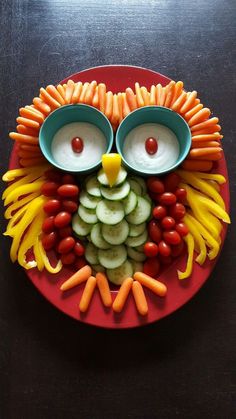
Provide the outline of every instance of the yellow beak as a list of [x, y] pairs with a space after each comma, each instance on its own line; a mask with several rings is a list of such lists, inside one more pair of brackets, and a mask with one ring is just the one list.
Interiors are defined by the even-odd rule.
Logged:
[[108, 180], [108, 182], [111, 188], [114, 185], [121, 167], [121, 156], [117, 153], [111, 153], [109, 154], [103, 154], [102, 159], [102, 164], [103, 168]]

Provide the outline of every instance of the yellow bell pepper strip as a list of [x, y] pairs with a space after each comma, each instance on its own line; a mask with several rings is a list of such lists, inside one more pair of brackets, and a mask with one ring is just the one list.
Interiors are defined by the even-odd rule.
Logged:
[[31, 173], [34, 173], [38, 171], [42, 173], [42, 174], [47, 170], [52, 167], [50, 164], [43, 164], [43, 165], [31, 167], [27, 167], [10, 170], [5, 173], [2, 177], [2, 180], [5, 182], [10, 182], [14, 180], [19, 177], [25, 176]]
[[201, 179], [194, 175], [194, 172], [192, 173], [182, 170], [177, 170], [177, 172], [183, 180], [194, 187], [199, 190], [206, 195], [210, 196], [216, 203], [224, 209], [225, 209], [225, 204], [223, 199], [221, 196], [210, 183], [202, 179]]
[[215, 202], [204, 196], [203, 195], [196, 192], [196, 199], [198, 199], [199, 203], [200, 203], [205, 207], [214, 215], [226, 223], [230, 224], [231, 223], [230, 218], [227, 212], [222, 208]]
[[196, 226], [196, 227], [204, 239], [205, 239], [207, 246], [211, 248], [211, 249], [208, 254], [209, 259], [211, 260], [215, 258], [218, 254], [220, 249], [220, 239], [216, 240], [215, 239], [203, 225], [195, 218], [193, 218], [192, 221]]
[[213, 187], [214, 187], [215, 190], [219, 193], [220, 193], [220, 185], [214, 180], [208, 180], [209, 184]]
[[205, 261], [207, 256], [207, 251], [204, 239], [203, 238], [199, 232], [197, 228], [192, 219], [194, 218], [190, 215], [191, 214], [186, 213], [183, 220], [189, 229], [190, 232], [194, 238], [198, 245], [199, 253], [198, 251], [199, 254], [195, 260], [198, 263], [202, 266]]
[[37, 192], [33, 193], [32, 193], [21, 199], [11, 204], [6, 210], [4, 214], [5, 219], [11, 219], [13, 211], [19, 211], [20, 208], [24, 206], [29, 202], [40, 195], [40, 191]]
[[44, 180], [40, 180], [42, 181], [38, 181], [31, 183], [27, 183], [29, 184], [22, 185], [15, 189], [7, 195], [6, 199], [5, 197], [4, 206], [5, 206], [13, 202], [17, 201], [18, 198], [29, 193], [33, 192], [40, 191], [42, 184], [43, 186]]
[[226, 180], [224, 176], [220, 174], [216, 174], [201, 172], [194, 171], [194, 175], [202, 179], [212, 180], [216, 181], [219, 185], [226, 183]]
[[29, 174], [10, 184], [4, 191], [2, 195], [2, 199], [5, 199], [7, 195], [19, 186], [26, 184], [27, 184], [36, 180], [43, 179], [45, 179], [45, 177], [41, 177], [42, 173], [36, 172], [32, 172], [34, 173]]
[[2, 235], [9, 236], [13, 237], [14, 235], [14, 231], [15, 231], [17, 227], [17, 223], [22, 217], [26, 211], [27, 210], [27, 206], [25, 205], [16, 212], [9, 221], [7, 227], [6, 231]]
[[49, 261], [49, 260], [43, 247], [42, 244], [41, 240], [39, 240], [39, 249], [41, 256], [42, 257], [45, 268], [49, 273], [55, 274], [59, 272], [62, 268], [62, 263], [60, 259], [55, 267], [54, 266], [53, 268]]
[[44, 197], [40, 196], [39, 196], [29, 203], [28, 207], [27, 205], [27, 210], [24, 215], [19, 222], [17, 226], [18, 227], [15, 231], [10, 251], [10, 256], [13, 263], [17, 260], [17, 254], [20, 243], [23, 235], [27, 228], [31, 223], [34, 218], [35, 218], [39, 211], [42, 207], [45, 201], [46, 201]]
[[37, 269], [41, 272], [44, 268], [44, 263], [42, 255], [39, 248], [39, 237], [36, 237], [33, 248], [33, 250], [36, 262], [37, 262]]
[[187, 262], [186, 269], [184, 272], [177, 270], [179, 280], [182, 280], [187, 278], [191, 275], [193, 266], [194, 245], [194, 239], [191, 233], [189, 233], [184, 237], [183, 238], [187, 244], [188, 252], [188, 257]]
[[108, 180], [110, 187], [114, 185], [120, 170], [121, 164], [121, 156], [117, 153], [112, 153], [108, 154], [103, 154], [102, 157], [102, 164], [103, 168]]

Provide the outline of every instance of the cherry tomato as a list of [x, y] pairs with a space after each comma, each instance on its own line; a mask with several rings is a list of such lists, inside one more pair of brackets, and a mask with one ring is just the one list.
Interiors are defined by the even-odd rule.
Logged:
[[144, 247], [144, 251], [145, 255], [149, 258], [155, 257], [158, 253], [158, 245], [156, 243], [150, 242], [146, 242], [148, 243], [145, 243]]
[[72, 230], [71, 226], [68, 225], [68, 226], [63, 227], [58, 230], [59, 234], [60, 237], [64, 238], [72, 235]]
[[53, 231], [55, 227], [54, 224], [54, 216], [50, 216], [46, 218], [45, 219], [43, 222], [42, 227], [42, 231], [45, 233], [49, 233]]
[[184, 249], [185, 245], [183, 240], [177, 245], [172, 246], [171, 251], [171, 255], [175, 258], [181, 255]]
[[76, 182], [74, 176], [70, 174], [65, 174], [64, 176], [63, 174], [62, 180], [62, 184], [76, 184]]
[[74, 263], [76, 258], [75, 254], [72, 252], [68, 252], [70, 253], [62, 254], [61, 257], [61, 261], [63, 265], [70, 265]]
[[186, 236], [188, 234], [189, 230], [186, 224], [182, 222], [183, 223], [180, 223], [176, 224], [175, 228], [178, 233], [182, 236]]
[[158, 275], [160, 268], [160, 263], [158, 259], [159, 258], [153, 257], [145, 261], [143, 267], [143, 272], [147, 275], [152, 276], [150, 277], [154, 278]]
[[78, 204], [74, 201], [70, 200], [63, 200], [62, 202], [62, 206], [63, 210], [68, 211], [66, 212], [72, 213], [76, 212], [78, 208]]
[[169, 215], [171, 216], [177, 221], [183, 218], [186, 212], [184, 205], [180, 203], [177, 203], [170, 207], [169, 211]]
[[167, 256], [160, 255], [160, 260], [161, 264], [166, 265], [170, 265], [172, 263], [172, 259], [171, 255]]
[[168, 174], [165, 179], [164, 182], [165, 187], [165, 191], [170, 192], [174, 192], [178, 186], [181, 180], [180, 176], [176, 173], [173, 172], [173, 173]]
[[53, 181], [57, 183], [61, 183], [61, 180], [62, 176], [61, 172], [60, 172], [56, 170], [51, 169], [45, 172], [45, 174], [46, 178], [51, 181]]
[[154, 206], [153, 213], [153, 217], [156, 219], [162, 219], [166, 216], [167, 212], [166, 208], [163, 206], [159, 205], [155, 207]]
[[155, 220], [151, 220], [148, 225], [148, 232], [150, 237], [153, 242], [158, 243], [161, 241], [162, 236], [162, 232], [158, 224]]
[[61, 185], [58, 189], [57, 192], [61, 197], [65, 198], [69, 198], [77, 196], [79, 192], [79, 190], [78, 186], [70, 184], [63, 184], [65, 185]]
[[145, 144], [145, 148], [147, 153], [151, 155], [155, 154], [157, 152], [158, 148], [158, 144], [156, 139], [152, 137], [150, 137], [146, 139]]
[[187, 195], [187, 193], [185, 189], [183, 188], [178, 188], [177, 190], [176, 188], [175, 194], [177, 198], [177, 201], [182, 203], [185, 202]]
[[76, 153], [81, 153], [83, 151], [84, 145], [83, 140], [79, 137], [74, 137], [71, 141], [72, 150]]
[[171, 245], [176, 245], [180, 243], [182, 239], [178, 232], [174, 230], [169, 230], [171, 231], [166, 231], [163, 233], [163, 237], [166, 242], [167, 243]]
[[76, 242], [74, 246], [74, 253], [78, 256], [83, 256], [85, 252], [84, 246], [79, 242]]
[[165, 256], [169, 256], [171, 253], [171, 247], [163, 240], [161, 240], [159, 244], [159, 251], [160, 255]]
[[150, 191], [154, 193], [162, 194], [164, 191], [165, 190], [163, 182], [161, 181], [156, 177], [150, 177], [147, 181], [147, 186]]
[[43, 235], [42, 240], [42, 244], [45, 250], [48, 250], [52, 249], [55, 245], [57, 241], [57, 233], [54, 231], [51, 232]]
[[59, 200], [55, 199], [50, 199], [44, 204], [43, 208], [46, 213], [51, 215], [56, 214], [60, 211], [61, 207], [61, 202]]
[[53, 181], [48, 181], [44, 183], [41, 188], [41, 192], [43, 195], [48, 197], [55, 196], [57, 192], [58, 186], [59, 188], [59, 183], [57, 183]]
[[74, 247], [75, 243], [75, 239], [73, 237], [69, 236], [69, 237], [64, 238], [59, 242], [58, 247], [58, 252], [63, 254], [65, 253], [69, 253]]
[[160, 194], [159, 194], [149, 191], [149, 195], [152, 200], [157, 203], [159, 202], [159, 198]]
[[175, 226], [175, 222], [174, 218], [170, 217], [171, 216], [168, 216], [164, 217], [161, 221], [161, 226], [166, 230], [170, 230]]
[[71, 221], [71, 217], [72, 218], [70, 213], [63, 211], [61, 212], [60, 212], [55, 216], [54, 223], [55, 227], [60, 228], [67, 226]]
[[87, 265], [87, 263], [86, 259], [82, 256], [78, 258], [76, 262], [76, 269], [78, 270], [82, 268], [83, 266]]
[[169, 192], [164, 192], [166, 193], [161, 194], [159, 198], [159, 201], [161, 205], [172, 205], [176, 203], [176, 197], [173, 193]]

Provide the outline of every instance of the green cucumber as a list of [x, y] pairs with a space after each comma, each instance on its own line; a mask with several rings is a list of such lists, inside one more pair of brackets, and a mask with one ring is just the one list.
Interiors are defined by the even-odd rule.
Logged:
[[89, 209], [95, 209], [98, 203], [101, 199], [101, 197], [97, 197], [93, 196], [88, 193], [84, 191], [83, 190], [80, 194], [79, 199], [80, 203], [85, 207]]
[[124, 211], [123, 204], [117, 201], [112, 201], [106, 200], [104, 199], [98, 203], [96, 210], [96, 213], [97, 217], [102, 223], [110, 225], [114, 225], [120, 222], [124, 217]]
[[99, 183], [96, 177], [94, 176], [90, 177], [86, 180], [86, 189], [89, 194], [96, 197], [100, 197], [101, 196], [100, 187]]
[[101, 223], [97, 223], [92, 227], [91, 234], [90, 233], [92, 243], [98, 248], [102, 249], [106, 249], [110, 248], [110, 244], [106, 242], [102, 236], [102, 225]]
[[127, 238], [129, 234], [129, 226], [127, 222], [128, 221], [123, 220], [118, 223], [119, 224], [113, 225], [109, 225], [103, 224], [102, 227], [101, 232], [102, 230], [102, 235], [106, 242], [110, 243], [112, 245], [118, 245], [124, 243]]
[[88, 243], [85, 250], [85, 257], [88, 262], [92, 265], [95, 265], [99, 263], [98, 256], [98, 250], [92, 243]]
[[138, 225], [129, 224], [129, 236], [132, 237], [136, 237], [143, 233], [146, 227], [146, 223], [145, 222]]
[[92, 226], [89, 224], [85, 223], [77, 213], [73, 216], [72, 221], [72, 228], [76, 235], [79, 236], [86, 236], [90, 233]]
[[94, 224], [98, 221], [96, 213], [94, 209], [89, 209], [85, 207], [81, 204], [80, 204], [78, 209], [78, 213], [82, 220], [88, 224]]
[[[121, 167], [116, 180], [113, 186], [115, 186], [119, 185], [124, 182], [127, 176], [127, 174], [126, 170], [122, 167]], [[98, 173], [98, 174], [97, 178], [101, 185], [102, 184], [104, 186], [109, 186], [109, 183], [106, 175], [103, 169], [99, 169], [101, 170]]]
[[126, 245], [131, 247], [135, 247], [139, 246], [147, 241], [148, 235], [147, 231], [145, 229], [144, 232], [140, 235], [136, 237], [128, 237], [125, 242]]
[[131, 260], [131, 261], [133, 268], [134, 273], [137, 272], [143, 272], [143, 264], [144, 263], [133, 260]]
[[142, 194], [142, 189], [140, 185], [135, 179], [131, 178], [130, 177], [129, 182], [130, 186], [132, 191], [134, 191], [136, 195], [141, 196]]
[[141, 194], [141, 195], [145, 195], [147, 192], [147, 188], [145, 180], [143, 178], [136, 176], [132, 176], [131, 179], [135, 181], [140, 185], [142, 193]]
[[122, 264], [126, 259], [127, 257], [127, 253], [126, 248], [123, 244], [118, 246], [113, 246], [109, 249], [107, 250], [103, 250], [99, 249], [98, 252], [98, 256], [99, 264], [108, 269], [112, 269], [116, 268]]
[[126, 218], [127, 221], [132, 224], [138, 225], [146, 221], [149, 217], [151, 213], [151, 205], [145, 198], [138, 196], [138, 203], [136, 207]]
[[137, 200], [137, 196], [131, 189], [127, 197], [123, 200], [124, 206], [125, 215], [127, 215], [131, 213], [135, 208], [138, 202]]
[[104, 198], [110, 200], [118, 201], [124, 199], [129, 194], [130, 190], [130, 184], [127, 182], [125, 182], [120, 186], [109, 188], [102, 186], [100, 188], [101, 193]]
[[127, 253], [130, 258], [137, 262], [144, 262], [146, 258], [146, 255], [145, 254], [138, 251], [134, 248], [130, 247], [127, 246]]
[[108, 279], [113, 283], [117, 285], [121, 285], [126, 278], [131, 277], [132, 277], [133, 273], [133, 267], [130, 261], [128, 260], [125, 261], [125, 262], [118, 267], [114, 269], [107, 269], [106, 274], [107, 272]]
[[99, 272], [105, 272], [105, 268], [99, 264], [96, 264], [91, 266], [93, 271], [94, 271], [95, 274]]

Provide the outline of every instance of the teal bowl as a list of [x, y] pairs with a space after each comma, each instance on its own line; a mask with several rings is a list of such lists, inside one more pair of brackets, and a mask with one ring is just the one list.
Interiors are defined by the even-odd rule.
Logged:
[[101, 153], [109, 153], [112, 147], [114, 138], [112, 126], [106, 116], [101, 112], [92, 106], [81, 104], [76, 105], [65, 105], [52, 112], [46, 119], [41, 127], [39, 134], [39, 144], [42, 152], [46, 159], [53, 165], [59, 169], [75, 173], [87, 174], [98, 168], [101, 164], [101, 158], [94, 164], [84, 168], [79, 169], [79, 161], [78, 164], [78, 168], [70, 168], [56, 162], [53, 156], [51, 147], [53, 138], [59, 129], [68, 124], [75, 122], [85, 122], [93, 125], [102, 131], [106, 139], [106, 149]]
[[[191, 132], [188, 125], [182, 117], [177, 113], [165, 107], [151, 106], [145, 106], [147, 107], [140, 108], [130, 113], [121, 123], [116, 134], [116, 147], [118, 152], [122, 157], [124, 165], [137, 174], [146, 176], [155, 175], [163, 175], [177, 168], [184, 160], [189, 152], [191, 145]], [[157, 123], [167, 127], [176, 135], [179, 145], [179, 154], [175, 163], [160, 170], [156, 167], [153, 171], [140, 169], [141, 168], [127, 162], [123, 152], [125, 139], [130, 131], [138, 126], [147, 123]]]

